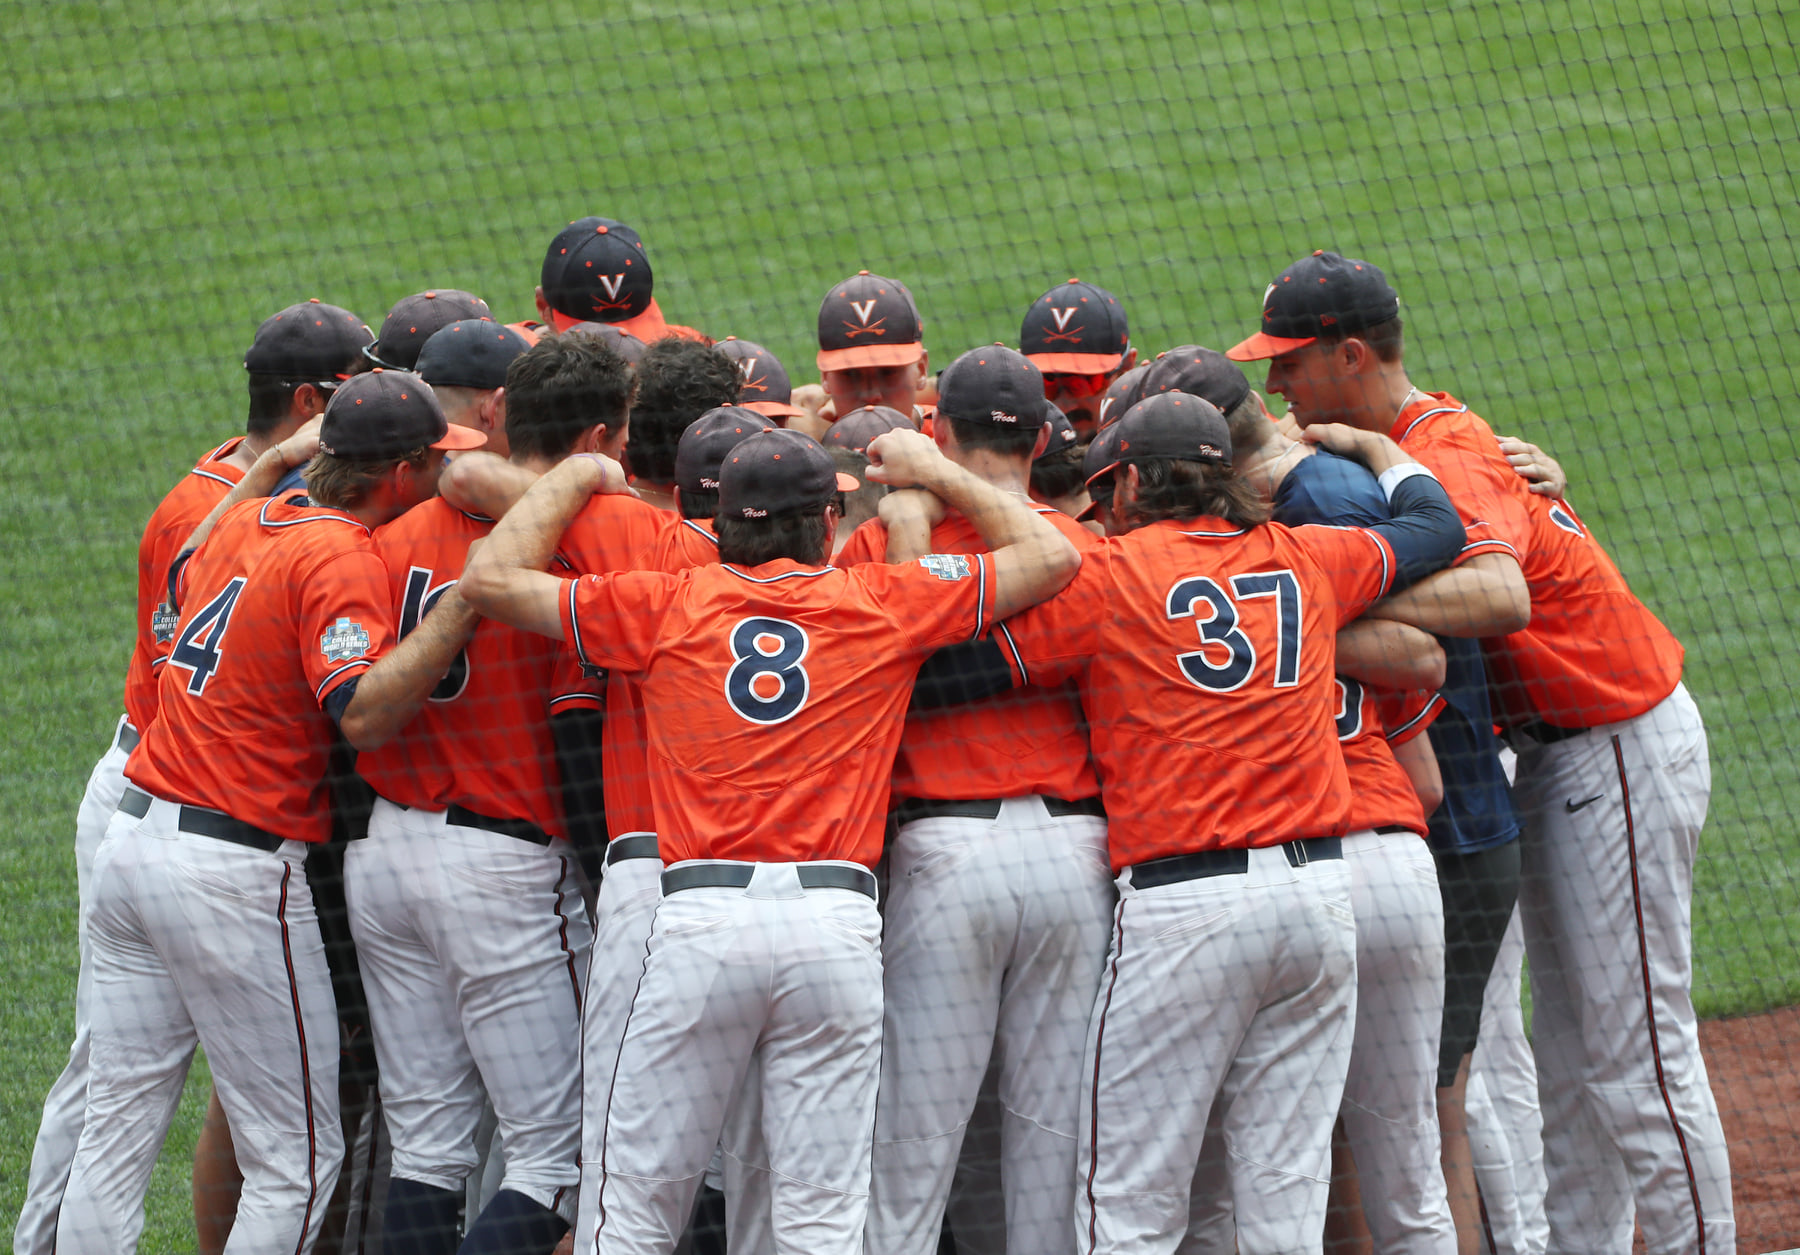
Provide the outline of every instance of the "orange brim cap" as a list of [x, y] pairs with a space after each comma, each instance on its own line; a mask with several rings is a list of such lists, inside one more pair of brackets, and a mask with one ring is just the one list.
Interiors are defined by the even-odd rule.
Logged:
[[1044, 353], [1024, 355], [1044, 373], [1096, 375], [1109, 373], [1118, 367], [1123, 359], [1123, 354], [1079, 354]]
[[846, 493], [858, 491], [862, 485], [858, 479], [842, 471], [836, 473], [837, 490]]
[[487, 444], [487, 435], [475, 429], [454, 424], [450, 424], [444, 436], [428, 446], [435, 449], [450, 451], [464, 451], [481, 448]]
[[1267, 359], [1279, 356], [1315, 342], [1316, 337], [1296, 338], [1281, 338], [1258, 332], [1225, 352], [1225, 356], [1231, 360], [1241, 362]]
[[834, 350], [819, 350], [816, 361], [821, 372], [860, 368], [901, 366], [916, 363], [924, 352], [922, 341], [898, 344], [874, 344]]
[[807, 413], [803, 408], [780, 402], [766, 401], [738, 402], [744, 407], [770, 418], [798, 417]]

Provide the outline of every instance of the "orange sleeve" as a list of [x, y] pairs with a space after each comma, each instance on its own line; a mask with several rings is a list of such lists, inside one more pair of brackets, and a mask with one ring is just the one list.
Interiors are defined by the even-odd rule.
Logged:
[[1296, 530], [1296, 535], [1323, 570], [1336, 596], [1338, 611], [1337, 626], [1341, 627], [1358, 617], [1367, 607], [1388, 593], [1397, 574], [1397, 562], [1391, 546], [1377, 533], [1363, 528], [1308, 525]]
[[929, 554], [913, 562], [894, 565], [867, 562], [850, 574], [863, 582], [874, 602], [890, 613], [895, 624], [919, 654], [927, 654], [943, 646], [977, 638], [990, 624], [996, 589], [994, 567], [989, 555]]
[[584, 669], [573, 651], [565, 645], [558, 652], [553, 665], [548, 710], [552, 716], [576, 710], [604, 710], [605, 679], [599, 675], [591, 675]]
[[330, 693], [352, 676], [359, 675], [394, 645], [396, 637], [388, 569], [372, 549], [357, 549], [336, 555], [309, 574], [298, 593], [304, 673], [322, 707]]
[[629, 672], [647, 670], [666, 614], [670, 611], [684, 577], [657, 572], [629, 571], [606, 575], [586, 575], [577, 580], [565, 582], [560, 609], [564, 637], [583, 668], [615, 668]]
[[1013, 672], [1016, 688], [1027, 685], [1050, 686], [1076, 676], [1098, 650], [1100, 629], [1107, 619], [1110, 550], [1099, 546], [1084, 555], [1082, 567], [1072, 583], [1055, 596], [996, 625], [993, 635]]
[[1425, 732], [1446, 706], [1440, 693], [1430, 690], [1409, 690], [1373, 689], [1372, 693], [1377, 713], [1386, 739], [1390, 745], [1403, 745]]

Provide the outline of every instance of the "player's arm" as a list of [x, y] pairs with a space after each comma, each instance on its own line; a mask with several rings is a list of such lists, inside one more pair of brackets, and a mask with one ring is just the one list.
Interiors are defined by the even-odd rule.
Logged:
[[203, 542], [227, 511], [244, 501], [269, 496], [290, 471], [309, 462], [317, 452], [323, 419], [321, 414], [305, 424], [291, 436], [266, 450], [232, 489], [212, 509], [178, 548], [175, 565], [179, 566]]
[[563, 637], [559, 603], [568, 582], [544, 571], [565, 528], [593, 494], [629, 491], [625, 474], [618, 462], [600, 455], [580, 454], [568, 458], [540, 477], [505, 515], [468, 562], [456, 590], [483, 616], [557, 640]]
[[1568, 485], [1568, 474], [1555, 459], [1536, 445], [1515, 437], [1498, 436], [1500, 450], [1518, 475], [1526, 480], [1530, 493], [1562, 499]]
[[1341, 628], [1337, 635], [1336, 671], [1377, 687], [1398, 690], [1437, 690], [1445, 682], [1446, 658], [1442, 646], [1427, 633], [1405, 623], [1363, 617]]
[[474, 451], [452, 457], [439, 480], [439, 494], [450, 504], [460, 509], [495, 519], [502, 518], [538, 478], [538, 474], [491, 453]]
[[1397, 565], [1391, 588], [1404, 588], [1448, 565], [1462, 550], [1467, 540], [1466, 532], [1447, 494], [1433, 473], [1386, 436], [1340, 424], [1321, 424], [1304, 429], [1302, 439], [1344, 456], [1355, 457], [1376, 474], [1393, 516], [1364, 530], [1379, 534], [1393, 550]]
[[1522, 630], [1530, 623], [1530, 594], [1518, 561], [1510, 553], [1488, 552], [1475, 555], [1460, 565], [1435, 574], [1368, 609], [1367, 617], [1403, 622], [1438, 635], [1456, 637], [1497, 637]]
[[469, 639], [477, 621], [477, 615], [453, 586], [413, 630], [395, 647], [361, 675], [345, 683], [327, 697], [327, 709], [333, 713], [346, 740], [359, 751], [375, 750], [390, 741], [417, 713]]
[[946, 511], [942, 500], [931, 493], [918, 489], [904, 489], [889, 492], [880, 503], [877, 511], [887, 535], [885, 560], [889, 565], [915, 561], [931, 551], [931, 530], [945, 517]]
[[915, 431], [897, 430], [881, 435], [869, 444], [869, 478], [895, 488], [918, 487], [927, 490], [968, 519], [989, 548], [996, 579], [996, 598], [989, 619], [1000, 620], [1056, 594], [1073, 579], [1081, 564], [1080, 552], [1056, 527], [1037, 514], [1027, 500], [995, 488], [945, 457], [932, 440]]
[[1398, 763], [1407, 774], [1418, 796], [1425, 815], [1429, 818], [1443, 802], [1444, 788], [1438, 763], [1430, 741], [1429, 732], [1425, 731], [1399, 744], [1389, 744]]

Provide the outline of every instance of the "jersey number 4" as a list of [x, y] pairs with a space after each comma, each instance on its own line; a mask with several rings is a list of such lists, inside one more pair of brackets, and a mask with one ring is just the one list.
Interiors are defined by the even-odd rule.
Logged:
[[[1238, 605], [1217, 582], [1207, 577], [1191, 577], [1174, 584], [1167, 596], [1166, 612], [1169, 619], [1196, 618], [1202, 648], [1175, 656], [1182, 673], [1199, 688], [1214, 692], [1232, 692], [1244, 686], [1255, 672], [1258, 656], [1255, 645], [1240, 627]], [[1238, 600], [1275, 597], [1278, 612], [1274, 688], [1296, 686], [1300, 674], [1302, 610], [1300, 588], [1292, 571], [1286, 570], [1232, 576], [1230, 587]]]
[[799, 712], [809, 695], [809, 677], [802, 663], [810, 646], [806, 632], [793, 622], [756, 616], [741, 621], [731, 632], [730, 645], [734, 661], [725, 678], [725, 698], [735, 713], [754, 724], [769, 725], [785, 722]]
[[[402, 639], [412, 631], [456, 582], [451, 580], [432, 588], [433, 570], [426, 568], [412, 567], [409, 571], [401, 608], [399, 635]], [[457, 653], [444, 676], [430, 693], [430, 701], [449, 702], [460, 696], [467, 687], [469, 676], [469, 663], [466, 648]]]
[[209, 678], [220, 664], [224, 639], [233, 611], [246, 582], [245, 576], [233, 579], [181, 628], [168, 659], [169, 664], [190, 671], [187, 692], [197, 696], [202, 695]]

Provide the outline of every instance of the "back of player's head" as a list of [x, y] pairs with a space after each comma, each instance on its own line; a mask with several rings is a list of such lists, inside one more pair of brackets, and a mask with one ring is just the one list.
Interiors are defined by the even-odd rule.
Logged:
[[[1112, 477], [1116, 488], [1112, 505], [1115, 518], [1130, 527], [1166, 519], [1218, 517], [1238, 527], [1252, 527], [1267, 521], [1271, 508], [1258, 492], [1237, 476], [1232, 465], [1233, 452], [1226, 418], [1209, 402], [1186, 393], [1166, 392], [1141, 400], [1117, 423], [1109, 463], [1096, 470], [1093, 483]], [[1117, 477], [1128, 467], [1136, 469], [1139, 484], [1129, 505], [1117, 498]]]
[[614, 324], [592, 321], [572, 323], [561, 334], [593, 337], [607, 343], [635, 366], [640, 362], [647, 346], [642, 340]]
[[295, 389], [307, 384], [329, 393], [357, 372], [363, 348], [371, 342], [372, 333], [359, 317], [347, 310], [314, 299], [287, 307], [262, 322], [243, 360], [248, 377], [249, 406], [246, 428], [250, 435], [266, 435], [287, 419]]
[[653, 295], [653, 279], [649, 257], [635, 229], [614, 220], [592, 215], [572, 222], [554, 237], [547, 250], [539, 279], [557, 331], [581, 320], [614, 323], [637, 317], [648, 309]]
[[841, 449], [863, 452], [874, 438], [891, 430], [902, 429], [917, 430], [910, 418], [898, 411], [886, 406], [871, 405], [860, 407], [838, 417], [826, 432], [821, 441], [828, 449]]
[[869, 461], [865, 448], [826, 446], [838, 471], [857, 480], [861, 487], [842, 494], [842, 516], [839, 523], [838, 536], [841, 541], [847, 539], [850, 533], [877, 514], [881, 500], [888, 492], [887, 486], [866, 477]]
[[855, 492], [860, 482], [838, 470], [830, 454], [818, 442], [800, 432], [778, 428], [749, 437], [737, 445], [721, 465], [719, 510], [715, 523], [721, 561], [752, 567], [783, 558], [808, 565], [824, 562], [828, 526], [826, 517], [841, 493]]
[[402, 298], [389, 311], [373, 343], [362, 350], [372, 364], [390, 369], [414, 371], [424, 344], [444, 326], [463, 320], [493, 318], [487, 302], [469, 292], [451, 289], [433, 289]]
[[725, 459], [745, 438], [775, 429], [773, 422], [761, 414], [739, 404], [711, 409], [690, 424], [681, 436], [676, 455], [673, 482], [677, 490], [680, 511], [684, 518], [714, 518], [718, 510], [720, 469]]
[[593, 338], [549, 334], [512, 360], [506, 373], [507, 429], [511, 451], [515, 457], [561, 458], [569, 453], [582, 433], [600, 423], [615, 433], [628, 422], [636, 380], [631, 364], [606, 344]]
[[1077, 491], [1085, 481], [1082, 468], [1086, 448], [1074, 426], [1065, 414], [1050, 402], [1045, 401], [1046, 426], [1051, 430], [1042, 450], [1033, 458], [1030, 471], [1030, 489], [1039, 498], [1052, 501], [1066, 497]]
[[1265, 289], [1260, 330], [1226, 352], [1234, 361], [1252, 361], [1280, 356], [1317, 342], [1331, 345], [1352, 336], [1367, 342], [1381, 362], [1398, 362], [1402, 348], [1399, 296], [1380, 269], [1371, 263], [1318, 249], [1287, 267]]
[[1029, 459], [1046, 418], [1043, 374], [1029, 359], [1005, 346], [996, 344], [969, 351], [956, 359], [939, 375], [937, 422], [947, 422], [958, 446], [965, 449], [986, 449], [1009, 457]]
[[485, 319], [465, 319], [447, 324], [427, 339], [417, 354], [416, 371], [434, 390], [450, 387], [487, 391], [504, 387], [511, 362], [531, 347], [531, 340], [513, 328]]
[[682, 338], [668, 337], [649, 344], [638, 367], [639, 388], [632, 416], [632, 429], [626, 452], [632, 474], [652, 483], [674, 483], [676, 454], [681, 434], [706, 411], [735, 403], [740, 391], [740, 376], [737, 364], [715, 347]]

